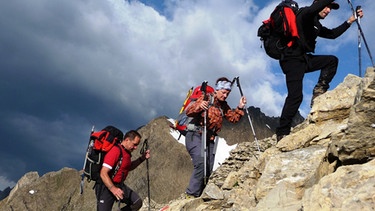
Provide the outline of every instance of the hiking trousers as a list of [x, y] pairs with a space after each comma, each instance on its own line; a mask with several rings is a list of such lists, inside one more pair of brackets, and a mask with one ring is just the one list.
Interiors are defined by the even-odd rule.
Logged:
[[296, 57], [287, 57], [279, 61], [280, 66], [286, 78], [286, 82], [288, 94], [285, 101], [280, 118], [280, 125], [276, 128], [276, 132], [277, 136], [288, 135], [290, 132], [293, 118], [297, 113], [303, 99], [303, 79], [305, 73], [313, 72], [319, 70], [321, 70], [319, 78], [317, 83], [314, 89], [320, 89], [324, 90], [324, 92], [328, 90], [329, 84], [332, 80], [336, 73], [337, 68], [338, 64], [338, 58], [332, 55], [315, 55], [307, 54], [302, 56]]
[[[202, 152], [202, 135], [198, 132], [188, 131], [185, 137], [185, 145], [187, 150], [191, 157], [194, 167], [192, 174], [190, 178], [189, 185], [186, 190], [186, 193], [193, 196], [198, 197], [201, 195], [204, 188], [205, 187], [204, 182], [204, 158]], [[213, 169], [214, 163], [214, 141], [207, 140], [207, 178], [211, 175]]]
[[[99, 182], [98, 181], [95, 185], [95, 192], [97, 200], [97, 211], [111, 211], [114, 203], [116, 201], [119, 208], [120, 210], [120, 202], [116, 200], [115, 196], [110, 191], [103, 183]], [[120, 185], [121, 184], [115, 184], [116, 187], [119, 187], [123, 189], [124, 195], [123, 199], [120, 201], [123, 203], [127, 203], [125, 207], [121, 208], [122, 211], [128, 211], [139, 210], [142, 206], [143, 202], [139, 195], [130, 188], [124, 184]]]

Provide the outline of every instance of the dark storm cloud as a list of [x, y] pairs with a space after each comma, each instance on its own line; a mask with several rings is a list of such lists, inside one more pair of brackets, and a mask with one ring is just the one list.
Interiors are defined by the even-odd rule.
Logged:
[[107, 4], [91, 4], [87, 2], [15, 1], [1, 2], [0, 17], [1, 34], [0, 67], [0, 89], [1, 97], [0, 110], [2, 142], [4, 143], [0, 154], [1, 163], [0, 168], [1, 175], [12, 181], [16, 181], [24, 174], [29, 171], [37, 171], [41, 174], [54, 170], [58, 170], [64, 166], [80, 168], [89, 133], [92, 125], [96, 125], [96, 129], [100, 129], [111, 123], [124, 130], [133, 129], [145, 123], [147, 116], [143, 117], [137, 114], [131, 104], [125, 105], [120, 101], [118, 92], [124, 87], [115, 85], [123, 83], [130, 89], [137, 81], [121, 81], [123, 77], [117, 78], [118, 74], [112, 71], [119, 67], [114, 56], [123, 46], [119, 45], [116, 33], [111, 31], [106, 23], [112, 14], [105, 14]]

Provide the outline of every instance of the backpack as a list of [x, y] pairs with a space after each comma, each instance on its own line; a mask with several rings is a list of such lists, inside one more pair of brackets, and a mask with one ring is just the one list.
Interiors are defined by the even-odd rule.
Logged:
[[[180, 112], [176, 120], [175, 121], [173, 128], [179, 131], [180, 132], [180, 136], [184, 134], [184, 137], [189, 130], [194, 130], [194, 125], [190, 125], [193, 127], [189, 127], [189, 125], [194, 117], [188, 117], [185, 110], [189, 105], [192, 101], [196, 101], [203, 93], [201, 89], [201, 88], [203, 84], [200, 86], [198, 86], [194, 88], [193, 87], [189, 90], [182, 106], [180, 110]], [[206, 94], [210, 94], [209, 97], [214, 92], [214, 88], [210, 86], [206, 85]], [[210, 99], [210, 104], [212, 104], [213, 98], [212, 96]]]
[[[100, 180], [100, 170], [101, 170], [105, 154], [113, 147], [115, 146], [120, 148], [119, 144], [123, 139], [124, 134], [120, 130], [113, 126], [108, 126], [100, 131], [94, 132], [93, 130], [91, 133], [89, 143], [87, 148], [84, 167], [83, 171], [83, 175], [86, 177], [88, 182], [92, 181], [96, 181]], [[118, 170], [121, 165], [122, 159], [122, 150], [120, 149], [121, 154], [116, 166], [113, 171], [112, 178], [116, 174]]]
[[298, 9], [299, 11], [298, 3], [292, 0], [283, 0], [274, 10], [271, 14], [269, 19], [263, 21], [261, 26], [259, 27], [257, 35], [263, 43], [263, 45], [267, 55], [274, 59], [278, 60], [282, 58], [285, 50], [293, 45], [299, 38], [296, 21], [296, 16]]

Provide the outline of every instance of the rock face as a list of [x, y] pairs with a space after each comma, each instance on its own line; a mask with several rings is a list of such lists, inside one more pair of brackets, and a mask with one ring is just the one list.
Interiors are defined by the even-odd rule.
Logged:
[[[149, 123], [138, 130], [142, 136], [142, 140], [148, 139], [149, 146], [152, 152], [152, 158], [148, 161], [149, 166], [148, 170], [146, 162], [130, 173], [126, 180], [126, 184], [138, 193], [141, 197], [145, 199], [145, 206], [148, 205], [148, 184], [150, 187], [150, 196], [153, 208], [160, 207], [172, 200], [177, 198], [184, 192], [189, 181], [193, 166], [190, 157], [187, 152], [185, 146], [179, 143], [171, 134], [171, 127], [167, 117], [163, 116], [150, 121]], [[80, 195], [80, 176], [78, 171], [74, 169], [65, 168], [57, 172], [54, 172], [41, 176], [36, 172], [29, 172], [22, 177], [6, 199], [0, 202], [0, 210], [11, 210], [16, 207], [21, 209], [36, 210], [42, 207], [46, 210], [55, 210], [58, 208], [61, 210], [93, 210], [96, 206], [96, 202], [93, 188], [94, 182], [84, 182], [84, 193]], [[226, 124], [220, 135], [225, 136], [229, 145], [249, 141], [248, 138], [254, 138], [249, 129], [249, 122], [243, 117], [244, 122], [237, 124], [231, 124], [230, 130]], [[267, 127], [263, 123], [269, 124], [272, 129], [278, 120], [277, 118], [270, 118], [261, 113], [259, 109], [250, 107], [249, 111], [252, 117], [257, 133], [258, 138], [268, 137], [274, 133]], [[56, 197], [64, 195], [57, 200], [44, 196], [49, 193], [53, 193]], [[140, 155], [139, 151], [141, 147], [136, 151], [132, 153], [135, 160]], [[57, 182], [67, 184], [61, 188]], [[149, 175], [149, 182], [147, 179], [147, 172]], [[38, 201], [33, 204], [29, 201]], [[240, 132], [241, 136], [236, 137]]]
[[[144, 139], [148, 139], [149, 146], [152, 153], [152, 158], [148, 162], [148, 170], [146, 161], [140, 166], [130, 173], [126, 180], [126, 184], [139, 194], [143, 198], [145, 199], [144, 203], [148, 206], [148, 183], [150, 186], [150, 195], [152, 200], [152, 204], [163, 204], [180, 196], [184, 191], [189, 180], [192, 170], [192, 165], [190, 157], [187, 152], [184, 145], [180, 144], [170, 133], [170, 123], [166, 117], [159, 117], [138, 130], [142, 136], [142, 144]], [[87, 182], [85, 179], [83, 194], [80, 194], [81, 175], [77, 169], [65, 168], [57, 172], [51, 172], [40, 177], [37, 172], [30, 172], [26, 174], [20, 179], [7, 198], [0, 202], [0, 211], [27, 210], [62, 210], [89, 211], [96, 210], [96, 200], [93, 188], [95, 182]], [[140, 156], [141, 145], [132, 155], [135, 160]], [[147, 172], [149, 175], [149, 181], [147, 178]]]
[[[276, 144], [275, 136], [262, 139], [258, 136], [261, 151], [259, 152], [253, 140], [247, 141], [239, 137], [237, 143], [233, 134], [243, 134], [250, 131], [249, 127], [232, 127], [232, 134], [223, 134], [239, 145], [231, 151], [230, 155], [212, 175], [201, 197], [194, 199], [185, 199], [180, 195], [185, 191], [192, 169], [191, 161], [184, 146], [176, 141], [170, 134], [170, 127], [166, 117], [157, 118], [139, 130], [143, 137], [148, 139], [152, 155], [148, 170], [145, 163], [129, 174], [126, 183], [144, 198], [144, 205], [141, 210], [148, 210], [148, 183], [151, 191], [150, 210], [255, 210], [312, 210], [373, 210], [375, 206], [375, 162], [373, 158], [375, 154], [375, 75], [374, 68], [368, 68], [364, 79], [349, 74], [337, 88], [318, 97], [306, 120], [292, 129], [292, 133]], [[51, 172], [40, 177], [37, 172], [30, 172], [20, 179], [7, 198], [0, 202], [0, 210], [8, 211], [17, 210], [95, 210], [96, 202], [92, 188], [94, 183], [84, 182], [84, 193], [80, 195], [80, 172], [74, 169], [65, 168], [57, 172]], [[264, 122], [259, 124], [255, 121], [254, 127], [273, 123], [265, 118]], [[139, 150], [133, 153], [134, 158], [138, 158]], [[146, 180], [148, 172], [150, 181]]]
[[231, 152], [231, 156], [213, 174], [201, 197], [194, 199], [180, 199], [172, 201], [166, 206], [165, 210], [289, 210], [315, 211], [320, 210], [373, 210], [375, 206], [375, 163], [373, 159], [375, 155], [375, 75], [374, 68], [368, 68], [364, 79], [349, 74], [337, 88], [318, 97], [307, 119], [299, 125], [292, 129], [292, 133], [277, 143], [274, 137], [261, 140], [262, 153], [254, 151], [254, 144], [247, 142], [239, 144], [236, 149]]
[[[218, 134], [225, 139], [229, 145], [232, 145], [244, 142], [252, 142], [255, 140], [253, 132], [250, 125], [249, 118], [250, 117], [257, 140], [270, 137], [274, 134], [279, 123], [279, 117], [269, 117], [265, 115], [265, 114], [261, 112], [260, 108], [256, 108], [252, 106], [248, 107], [249, 116], [245, 112], [245, 117], [241, 118], [239, 122], [235, 124], [230, 123], [224, 119], [222, 131]], [[305, 120], [299, 113], [293, 119], [292, 125], [293, 127], [299, 124]]]
[[85, 184], [85, 194], [80, 195], [80, 176], [77, 170], [68, 168], [64, 168], [57, 172], [51, 172], [39, 177], [38, 172], [31, 172], [24, 175], [18, 182], [15, 188], [11, 192], [9, 196], [0, 202], [0, 210], [8, 211], [15, 210], [93, 210], [96, 206], [95, 196], [88, 183]]

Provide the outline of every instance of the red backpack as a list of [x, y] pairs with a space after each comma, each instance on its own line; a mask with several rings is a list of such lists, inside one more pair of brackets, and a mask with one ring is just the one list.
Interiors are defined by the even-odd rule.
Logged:
[[[101, 130], [96, 132], [92, 131], [86, 153], [86, 155], [82, 177], [86, 177], [88, 181], [96, 181], [100, 179], [100, 172], [103, 162], [104, 156], [113, 146], [117, 146], [123, 139], [124, 134], [120, 130], [113, 126], [108, 126]], [[118, 162], [114, 171], [113, 175], [115, 175], [118, 169], [121, 164], [122, 158], [122, 154], [121, 154]]]
[[[197, 86], [194, 90], [193, 87], [189, 90], [184, 102], [180, 110], [180, 112], [176, 120], [175, 119], [174, 129], [178, 130], [180, 133], [180, 135], [184, 135], [185, 136], [188, 130], [187, 128], [193, 117], [188, 117], [186, 114], [185, 110], [192, 101], [196, 101], [203, 93], [201, 89], [202, 86]], [[214, 93], [214, 88], [210, 86], [206, 85], [206, 94], [210, 94]]]
[[263, 43], [264, 48], [267, 55], [274, 59], [279, 60], [284, 56], [285, 50], [293, 46], [300, 39], [296, 22], [296, 16], [299, 10], [298, 3], [292, 0], [283, 0], [274, 10], [271, 14], [269, 19], [263, 21], [263, 24], [259, 27], [257, 35]]

